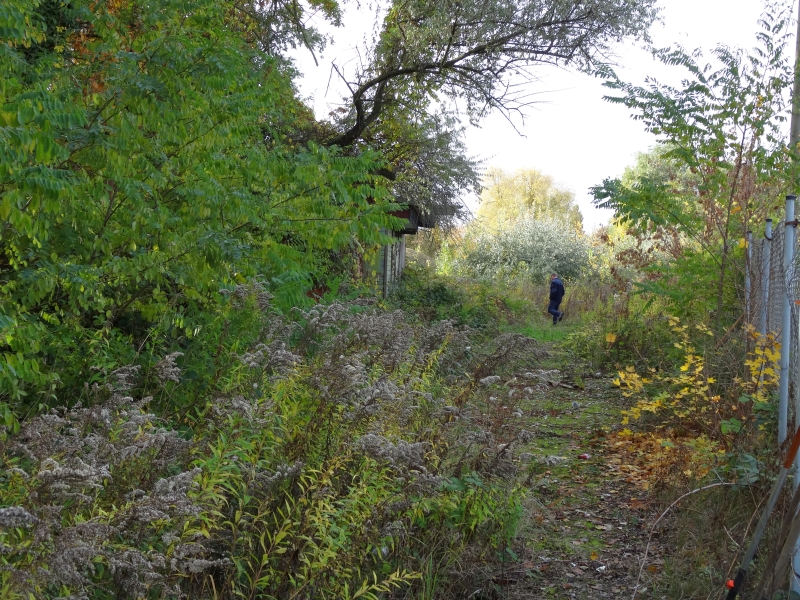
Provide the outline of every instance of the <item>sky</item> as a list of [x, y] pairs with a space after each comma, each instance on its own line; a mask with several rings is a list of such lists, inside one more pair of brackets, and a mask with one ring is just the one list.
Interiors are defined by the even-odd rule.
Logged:
[[[544, 66], [536, 72], [537, 80], [527, 84], [542, 101], [527, 111], [524, 121], [515, 120], [516, 129], [500, 114], [492, 114], [478, 127], [468, 126], [466, 140], [469, 153], [484, 160], [485, 167], [500, 167], [506, 170], [531, 167], [551, 176], [560, 186], [573, 191], [584, 216], [584, 228], [588, 233], [608, 221], [612, 213], [592, 207], [589, 188], [606, 178], [620, 176], [626, 167], [634, 163], [637, 153], [647, 151], [657, 140], [645, 131], [642, 124], [631, 119], [628, 108], [602, 100], [607, 91], [597, 79], [577, 72]], [[748, 48], [755, 45], [758, 19], [763, 7], [761, 0], [661, 0], [662, 22], [652, 26], [651, 36], [656, 47], [679, 44], [688, 49], [702, 48], [706, 54], [718, 44]], [[314, 109], [318, 118], [322, 118], [341, 101], [342, 91], [335, 76], [331, 77], [331, 62], [345, 68], [358, 58], [356, 44], [362, 40], [373, 19], [365, 5], [350, 3], [346, 9], [343, 27], [333, 31], [334, 42], [319, 57], [317, 66], [307, 51], [298, 50], [294, 56], [301, 77], [298, 82], [301, 93]], [[615, 48], [618, 75], [625, 81], [641, 84], [648, 75], [666, 82], [678, 82], [680, 69], [667, 68], [655, 62], [647, 51], [632, 43]], [[467, 203], [474, 209], [478, 199], [470, 198]]]

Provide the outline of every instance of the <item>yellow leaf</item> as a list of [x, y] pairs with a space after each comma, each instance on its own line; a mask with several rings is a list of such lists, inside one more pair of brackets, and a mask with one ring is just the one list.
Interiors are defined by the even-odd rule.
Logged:
[[597, 552], [593, 551], [590, 555], [590, 560], [596, 560], [599, 558], [599, 554]]

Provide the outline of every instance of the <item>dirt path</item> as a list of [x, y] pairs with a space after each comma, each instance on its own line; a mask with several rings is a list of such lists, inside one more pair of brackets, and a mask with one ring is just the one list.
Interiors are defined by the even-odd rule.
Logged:
[[[597, 374], [583, 379], [572, 373], [556, 369], [541, 369], [519, 375], [514, 384], [524, 398], [521, 404], [528, 429], [536, 434], [528, 447], [530, 456], [524, 456], [522, 480], [530, 489], [522, 528], [508, 563], [496, 565], [496, 597], [513, 600], [559, 598], [583, 599], [632, 597], [653, 516], [644, 499], [646, 493], [620, 462], [607, 440], [607, 433], [619, 425], [622, 398], [610, 378]], [[658, 541], [654, 539], [636, 598], [661, 598], [648, 590], [650, 578], [657, 575], [663, 562]]]

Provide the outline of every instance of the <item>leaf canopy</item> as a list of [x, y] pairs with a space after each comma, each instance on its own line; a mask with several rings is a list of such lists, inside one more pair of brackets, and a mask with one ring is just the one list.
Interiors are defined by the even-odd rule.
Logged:
[[[0, 379], [2, 394], [20, 395], [25, 384], [44, 384], [44, 363], [53, 364], [64, 347], [138, 334], [137, 328], [168, 316], [181, 334], [192, 335], [191, 308], [217, 301], [219, 291], [255, 276], [270, 283], [281, 306], [301, 305], [326, 253], [348, 249], [353, 243], [374, 244], [382, 239], [381, 229], [396, 224], [388, 212], [395, 206], [382, 177], [376, 175], [385, 161], [370, 149], [347, 157], [335, 148], [295, 145], [290, 136], [309, 119], [307, 110], [296, 98], [290, 77], [280, 62], [241, 35], [245, 24], [234, 2], [165, 0], [153, 3], [98, 3], [74, 0], [69, 4], [15, 0], [0, 7], [0, 52], [0, 237], [3, 278], [0, 305], [4, 354]], [[51, 24], [57, 24], [55, 43], [49, 42]]]

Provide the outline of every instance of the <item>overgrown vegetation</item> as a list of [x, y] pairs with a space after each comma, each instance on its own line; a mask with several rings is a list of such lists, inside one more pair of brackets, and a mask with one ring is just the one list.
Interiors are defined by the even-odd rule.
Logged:
[[[623, 511], [655, 523], [642, 544], [641, 564], [613, 576], [635, 596], [706, 598], [728, 579], [778, 464], [775, 391], [780, 347], [773, 332], [758, 334], [744, 304], [748, 230], [759, 232], [765, 217], [779, 218], [781, 198], [797, 181], [796, 148], [785, 148], [791, 14], [782, 3], [767, 4], [756, 50], [714, 49], [711, 66], [680, 48], [655, 50], [654, 58], [686, 72], [681, 86], [627, 84], [598, 59], [620, 38], [642, 37], [657, 14], [651, 1], [597, 0], [582, 2], [390, 2], [354, 73], [336, 72], [349, 86], [349, 104], [320, 122], [297, 96], [288, 48], [323, 49], [326, 39], [308, 23], [312, 13], [337, 25], [343, 16], [337, 2], [7, 0], [0, 5], [0, 589], [2, 598], [476, 598], [495, 598], [507, 586], [526, 581], [553, 596], [540, 552], [566, 565], [574, 556], [606, 582], [613, 529], [629, 525]], [[586, 236], [573, 195], [536, 170], [480, 172], [481, 161], [467, 154], [456, 101], [474, 124], [489, 110], [515, 111], [527, 104], [513, 83], [538, 63], [575, 66], [606, 78], [609, 89], [658, 140], [623, 176], [592, 188], [598, 205], [616, 211], [611, 225]], [[387, 300], [374, 299], [372, 264], [379, 247], [407, 224], [392, 214], [409, 207], [441, 227], [409, 241], [411, 266]], [[606, 536], [573, 539], [554, 506], [578, 498], [597, 507], [623, 487], [637, 494], [604, 513], [617, 527], [575, 508]], [[555, 270], [566, 279], [565, 320], [554, 326], [547, 313], [547, 276]], [[482, 188], [482, 206], [470, 223], [460, 197]], [[661, 562], [647, 564], [657, 524], [667, 533], [652, 549]], [[772, 581], [763, 561], [753, 572]]]
[[[141, 369], [137, 365], [114, 370], [105, 385], [89, 384], [71, 408], [56, 408], [7, 428], [1, 446], [0, 505], [0, 534], [5, 568], [0, 575], [4, 597], [50, 596], [137, 597], [152, 595], [175, 597], [377, 598], [399, 589], [424, 597], [459, 594], [485, 583], [467, 565], [496, 557], [513, 539], [523, 494], [516, 481], [516, 451], [531, 435], [517, 425], [513, 400], [498, 413], [489, 387], [474, 384], [503, 362], [538, 359], [544, 354], [532, 340], [507, 334], [477, 348], [449, 320], [415, 323], [406, 312], [376, 309], [370, 302], [322, 304], [290, 319], [278, 315], [265, 291], [241, 285], [234, 291], [214, 333], [199, 334], [205, 342], [201, 353], [171, 354]], [[164, 406], [160, 418], [146, 408]]]
[[[719, 46], [713, 53], [714, 65], [702, 65], [700, 55], [673, 48], [655, 51], [653, 56], [687, 74], [680, 87], [669, 87], [652, 80], [642, 87], [620, 81], [612, 72], [608, 86], [620, 94], [608, 99], [627, 105], [662, 144], [640, 160], [621, 180], [608, 180], [593, 190], [599, 205], [616, 209], [617, 221], [636, 242], [618, 255], [624, 265], [641, 273], [633, 282], [647, 300], [637, 312], [605, 327], [606, 363], [616, 360], [618, 386], [635, 402], [625, 414], [623, 435], [640, 465], [648, 463], [661, 465], [653, 479], [666, 506], [689, 490], [714, 486], [709, 498], [691, 496], [671, 519], [675, 552], [663, 576], [648, 577], [655, 588], [671, 597], [701, 597], [718, 594], [750, 537], [751, 518], [769, 492], [780, 449], [775, 445], [777, 362], [782, 350], [772, 333], [757, 335], [753, 316], [746, 313], [745, 271], [760, 272], [748, 263], [746, 231], [762, 231], [764, 217], [778, 218], [782, 196], [791, 190], [796, 174], [795, 148], [786, 149], [786, 126], [790, 110], [785, 92], [793, 79], [787, 41], [793, 24], [789, 7], [768, 3], [762, 18], [758, 47], [749, 52]], [[786, 581], [775, 581], [767, 597], [780, 597]], [[754, 569], [767, 572], [775, 566], [762, 560]], [[706, 522], [703, 526], [695, 515], [702, 515]]]
[[[668, 526], [670, 560], [656, 564], [642, 563], [636, 594], [643, 597], [706, 597], [720, 593], [750, 535], [751, 517], [769, 492], [781, 450], [775, 444], [777, 405], [777, 366], [781, 350], [774, 333], [757, 334], [755, 316], [745, 314], [744, 272], [759, 273], [758, 266], [748, 265], [746, 231], [762, 232], [765, 217], [780, 221], [784, 194], [792, 191], [796, 175], [795, 149], [785, 147], [790, 106], [785, 95], [793, 78], [787, 43], [793, 21], [788, 6], [771, 3], [765, 8], [758, 47], [749, 52], [725, 47], [714, 49], [711, 65], [703, 66], [701, 55], [674, 48], [653, 51], [656, 59], [686, 73], [680, 87], [666, 86], [650, 79], [643, 87], [622, 81], [610, 70], [605, 71], [612, 101], [626, 105], [660, 143], [619, 178], [593, 188], [598, 206], [615, 209], [614, 223], [584, 242], [584, 267], [576, 272], [555, 264], [570, 242], [555, 236], [519, 234], [517, 243], [499, 243], [525, 230], [526, 219], [544, 228], [518, 192], [509, 191], [496, 203], [519, 207], [490, 238], [475, 236], [480, 225], [469, 224], [458, 243], [441, 243], [438, 265], [446, 272], [513, 281], [510, 285], [532, 299], [531, 285], [544, 287], [544, 274], [553, 269], [571, 276], [567, 294], [591, 299], [570, 314], [581, 324], [560, 343], [560, 351], [581, 380], [598, 371], [614, 372], [616, 385], [631, 404], [621, 410], [619, 427], [608, 432], [603, 443], [632, 483], [646, 490], [654, 507], [668, 511], [658, 527]], [[771, 564], [758, 563], [753, 580]], [[776, 581], [770, 599], [786, 582]], [[545, 307], [541, 294], [531, 305]], [[539, 253], [527, 249], [532, 243], [542, 246]], [[771, 522], [770, 536], [780, 516]], [[693, 493], [708, 486], [714, 491]], [[688, 493], [675, 507], [672, 502]]]
[[[375, 174], [384, 164], [382, 156], [368, 150], [356, 156], [310, 143], [301, 147], [293, 137], [311, 126], [307, 109], [295, 99], [289, 72], [280, 61], [259, 51], [247, 36], [260, 25], [233, 3], [195, 2], [187, 14], [184, 3], [167, 1], [148, 5], [20, 2], [3, 3], [1, 18], [5, 24], [0, 94], [2, 107], [0, 171], [3, 265], [2, 329], [5, 348], [0, 381], [3, 396], [32, 406], [58, 404], [62, 388], [69, 394], [91, 376], [89, 368], [120, 366], [135, 359], [140, 331], [155, 326], [173, 342], [190, 339], [203, 324], [204, 312], [218, 304], [220, 291], [256, 276], [271, 283], [281, 307], [302, 306], [307, 288], [323, 274], [324, 254], [348, 254], [356, 244], [371, 245], [382, 239], [379, 230], [395, 223], [387, 212], [393, 205], [383, 178]], [[62, 42], [51, 47], [48, 27], [56, 27]]]

